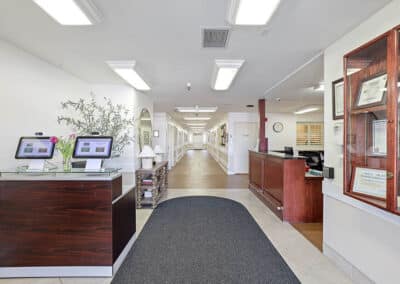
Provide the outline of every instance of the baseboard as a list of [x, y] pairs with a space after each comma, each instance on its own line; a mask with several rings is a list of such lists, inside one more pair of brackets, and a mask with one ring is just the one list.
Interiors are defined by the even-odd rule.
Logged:
[[353, 265], [348, 261], [334, 249], [324, 242], [323, 245], [323, 253], [339, 268], [348, 276], [353, 283], [360, 284], [371, 284], [376, 283], [373, 281], [356, 267]]
[[113, 265], [113, 272], [114, 276], [115, 274], [118, 270], [122, 264], [128, 254], [135, 242], [137, 238], [135, 233], [130, 240], [121, 253]]

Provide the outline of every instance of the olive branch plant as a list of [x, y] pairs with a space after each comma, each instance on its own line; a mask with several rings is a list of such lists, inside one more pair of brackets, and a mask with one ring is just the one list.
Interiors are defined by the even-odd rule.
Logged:
[[90, 99], [80, 99], [76, 101], [68, 100], [61, 103], [61, 107], [65, 111], [74, 113], [71, 116], [61, 115], [57, 117], [58, 124], [64, 124], [70, 127], [79, 135], [90, 135], [95, 132], [105, 136], [112, 136], [114, 140], [112, 150], [112, 157], [119, 157], [124, 151], [126, 147], [135, 141], [135, 135], [133, 129], [135, 122], [134, 116], [128, 108], [121, 104], [113, 104], [110, 98], [103, 97], [104, 103], [102, 104], [97, 103], [93, 95], [92, 95]]

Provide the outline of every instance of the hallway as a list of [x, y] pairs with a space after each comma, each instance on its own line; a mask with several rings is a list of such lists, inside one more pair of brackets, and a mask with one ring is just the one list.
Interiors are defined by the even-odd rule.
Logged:
[[169, 173], [169, 188], [219, 188], [223, 189], [232, 188], [248, 189], [248, 175], [227, 175], [221, 168], [208, 152], [207, 150], [189, 150], [184, 156]]

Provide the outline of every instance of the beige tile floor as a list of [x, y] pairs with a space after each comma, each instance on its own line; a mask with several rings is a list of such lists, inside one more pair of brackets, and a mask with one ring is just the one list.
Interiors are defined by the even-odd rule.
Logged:
[[[283, 257], [302, 283], [314, 283], [319, 284], [326, 283], [343, 284], [351, 282], [333, 263], [289, 224], [283, 223], [261, 202], [247, 189], [169, 189], [162, 200], [186, 196], [198, 196], [205, 195], [222, 197], [231, 199], [242, 203], [249, 211], [259, 225]], [[111, 278], [54, 278], [38, 279], [1, 279], [0, 284], [103, 284], [110, 283]], [[137, 210], [137, 231], [139, 235], [141, 230], [151, 214], [152, 210], [148, 209]]]

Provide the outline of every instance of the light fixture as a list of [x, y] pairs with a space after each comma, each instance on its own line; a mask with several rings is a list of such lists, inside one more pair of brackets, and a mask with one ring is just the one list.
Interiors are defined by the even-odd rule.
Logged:
[[316, 92], [323, 92], [325, 89], [324, 83], [322, 82], [317, 85], [313, 87], [313, 90]]
[[193, 107], [176, 107], [176, 111], [184, 113], [213, 113], [217, 111], [218, 107], [202, 107], [197, 106]]
[[309, 107], [305, 107], [293, 113], [298, 115], [300, 114], [303, 114], [316, 111], [320, 109], [319, 107], [315, 106], [307, 106]]
[[206, 121], [211, 119], [211, 117], [184, 117], [184, 120], [199, 121]]
[[148, 91], [151, 89], [150, 88], [147, 84], [138, 74], [134, 69], [136, 62], [134, 61], [109, 61], [105, 63], [107, 63], [111, 69], [132, 86], [136, 89], [142, 91]]
[[92, 2], [91, 0], [60, 0], [56, 1], [52, 0], [32, 0], [58, 23], [62, 25], [76, 26], [93, 25], [100, 22], [102, 20], [102, 16], [100, 12]]
[[185, 123], [189, 126], [206, 126], [206, 123]]
[[212, 81], [212, 88], [217, 91], [224, 91], [229, 89], [239, 70], [243, 64], [245, 60], [215, 60], [215, 66]]
[[228, 12], [228, 22], [233, 25], [254, 26], [261, 26], [267, 24], [278, 7], [281, 0], [231, 0], [231, 4], [230, 8]]

